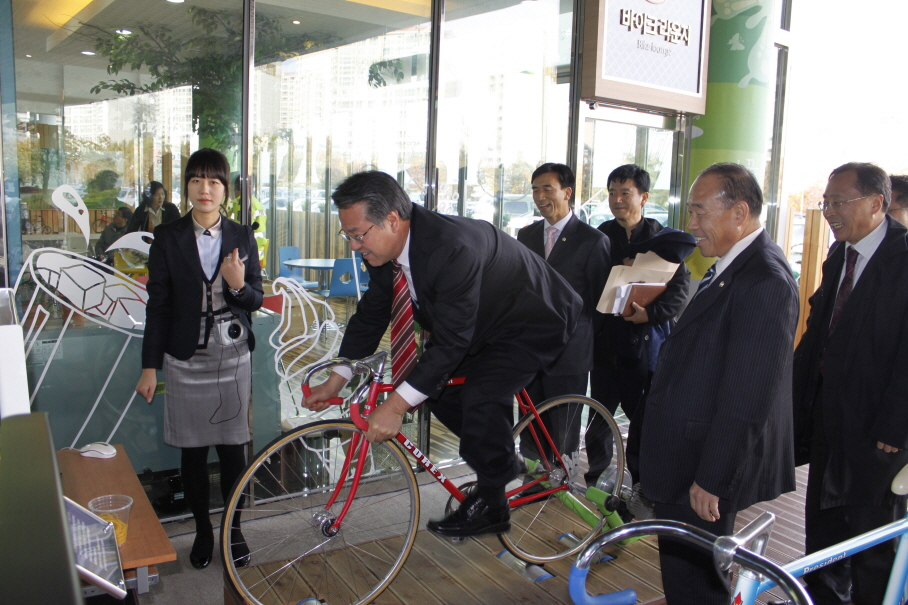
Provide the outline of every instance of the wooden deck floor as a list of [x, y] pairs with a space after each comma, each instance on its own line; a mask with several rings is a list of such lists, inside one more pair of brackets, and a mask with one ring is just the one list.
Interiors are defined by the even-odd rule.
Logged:
[[[553, 577], [533, 583], [495, 556], [504, 549], [496, 537], [483, 537], [456, 544], [421, 530], [406, 565], [391, 585], [375, 602], [385, 604], [415, 604], [558, 603], [571, 604], [566, 585], [573, 558], [546, 565], [545, 570]], [[639, 602], [654, 605], [663, 601], [656, 539], [649, 537], [629, 546], [610, 549], [607, 554], [614, 556], [614, 560], [594, 565], [588, 578], [588, 589], [593, 595], [632, 587], [637, 593]], [[803, 506], [806, 487], [806, 467], [800, 467], [797, 474], [798, 487], [796, 492], [786, 494], [771, 502], [759, 504], [737, 514], [736, 531], [765, 511], [776, 513], [776, 524], [765, 555], [779, 563], [786, 563], [804, 554]], [[437, 426], [433, 430], [433, 444], [444, 452], [432, 450], [429, 455], [434, 459], [440, 459], [456, 451], [457, 439]], [[343, 303], [332, 301], [338, 320], [345, 319]], [[759, 603], [780, 598], [780, 594], [766, 593]], [[389, 349], [387, 334], [381, 348]]]

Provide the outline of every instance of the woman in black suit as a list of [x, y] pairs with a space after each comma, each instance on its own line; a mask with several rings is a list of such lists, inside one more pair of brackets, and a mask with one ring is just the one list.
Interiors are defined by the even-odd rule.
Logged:
[[[221, 490], [225, 500], [245, 465], [245, 446], [249, 440], [248, 408], [251, 390], [250, 352], [255, 348], [249, 314], [261, 306], [263, 296], [261, 274], [253, 231], [220, 215], [219, 208], [228, 193], [229, 164], [223, 154], [211, 149], [200, 149], [189, 158], [184, 175], [184, 194], [192, 204], [192, 211], [175, 222], [156, 227], [149, 257], [148, 299], [142, 357], [143, 371], [136, 389], [150, 404], [157, 382], [157, 370], [164, 369], [165, 386], [164, 443], [182, 449], [181, 463], [184, 491], [196, 523], [196, 534], [189, 561], [200, 570], [210, 563], [214, 543], [213, 530], [209, 515], [209, 484], [207, 464], [209, 446], [216, 446], [221, 469]], [[239, 529], [239, 518], [234, 518], [231, 530], [232, 557], [241, 565], [249, 562], [249, 551]]]
[[178, 207], [167, 200], [167, 191], [162, 183], [155, 181], [151, 181], [148, 186], [147, 194], [143, 194], [143, 200], [132, 216], [127, 226], [127, 233], [139, 231], [147, 231], [152, 232], [157, 225], [173, 222], [180, 218], [180, 213]]

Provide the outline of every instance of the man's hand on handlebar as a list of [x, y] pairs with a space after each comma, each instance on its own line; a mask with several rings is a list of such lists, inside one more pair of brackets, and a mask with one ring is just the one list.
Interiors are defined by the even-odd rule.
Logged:
[[303, 399], [302, 404], [307, 409], [317, 412], [327, 409], [330, 405], [329, 400], [337, 396], [347, 381], [343, 376], [332, 372], [327, 380], [321, 384], [311, 388], [311, 394]]
[[369, 424], [369, 428], [365, 435], [368, 442], [381, 442], [395, 437], [402, 427], [402, 416], [410, 410], [410, 406], [396, 391], [391, 393], [383, 404], [374, 409], [367, 419]]

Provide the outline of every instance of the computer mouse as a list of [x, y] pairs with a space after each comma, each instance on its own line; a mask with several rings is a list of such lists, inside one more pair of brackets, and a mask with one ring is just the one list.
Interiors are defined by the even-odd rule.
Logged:
[[82, 456], [97, 458], [110, 458], [115, 456], [117, 452], [114, 446], [104, 442], [97, 442], [86, 445], [79, 450]]

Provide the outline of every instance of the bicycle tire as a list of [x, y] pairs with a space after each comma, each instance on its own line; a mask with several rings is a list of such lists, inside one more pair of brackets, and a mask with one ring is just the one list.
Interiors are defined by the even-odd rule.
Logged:
[[[354, 465], [350, 468], [339, 495], [326, 515], [324, 507], [335, 489], [354, 434], [364, 438], [349, 420], [327, 420], [304, 425], [274, 440], [256, 456], [236, 482], [224, 510], [220, 540], [221, 559], [232, 587], [250, 604], [297, 603], [313, 597], [334, 605], [368, 603], [377, 597], [399, 573], [414, 543], [419, 517], [419, 495], [415, 476], [403, 449], [394, 441], [370, 444], [361, 482], [339, 531], [332, 536], [323, 532], [349, 500]], [[252, 555], [250, 565], [239, 568], [230, 553], [232, 519], [239, 509], [239, 526]]]
[[102, 233], [106, 226], [106, 223], [100, 219], [96, 219], [92, 224], [92, 231], [95, 233]]
[[[560, 482], [568, 485], [569, 489], [554, 496], [533, 501], [511, 509], [511, 531], [498, 536], [502, 543], [512, 554], [525, 561], [541, 564], [576, 555], [606, 526], [600, 509], [585, 496], [587, 486], [595, 486], [598, 476], [608, 467], [608, 462], [596, 447], [610, 431], [614, 441], [613, 451], [617, 454], [618, 477], [622, 476], [625, 466], [623, 443], [618, 426], [606, 408], [595, 400], [579, 396], [564, 396], [545, 401], [537, 409], [561, 455], [563, 465], [550, 453], [546, 456], [553, 469], [563, 471], [564, 479]], [[515, 447], [523, 468], [516, 480], [506, 487], [509, 491], [543, 475], [537, 469], [545, 466], [532, 435], [531, 426], [539, 435], [538, 423], [532, 414], [526, 414], [517, 424], [514, 431]], [[569, 507], [578, 503], [588, 510], [588, 523]], [[554, 487], [560, 483], [556, 478], [544, 487]], [[592, 462], [589, 447], [595, 443]], [[566, 539], [567, 534], [573, 534], [573, 539]], [[566, 426], [573, 430], [559, 430]]]

